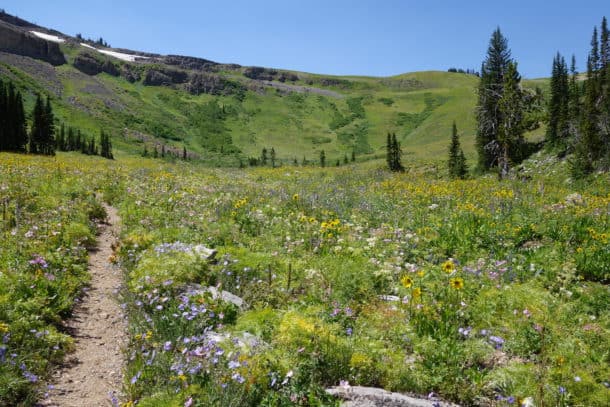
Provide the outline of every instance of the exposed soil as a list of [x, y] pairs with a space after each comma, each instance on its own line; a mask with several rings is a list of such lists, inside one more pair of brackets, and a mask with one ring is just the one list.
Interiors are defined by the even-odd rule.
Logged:
[[126, 338], [126, 320], [116, 297], [122, 283], [121, 270], [109, 262], [112, 251], [111, 245], [115, 241], [120, 220], [114, 207], [105, 206], [108, 216], [107, 224], [99, 224], [98, 246], [89, 253], [89, 269], [91, 276], [91, 283], [80, 302], [75, 308], [73, 317], [66, 322], [66, 329], [75, 340], [75, 351], [67, 356], [65, 363], [54, 372], [48, 396], [40, 402], [39, 406], [75, 407], [86, 406], [110, 406], [110, 393], [118, 394], [121, 388], [124, 362], [123, 350]]

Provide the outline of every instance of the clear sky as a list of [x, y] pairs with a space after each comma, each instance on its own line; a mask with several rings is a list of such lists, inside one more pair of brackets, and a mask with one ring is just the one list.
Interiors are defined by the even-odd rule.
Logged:
[[549, 76], [554, 54], [559, 50], [569, 60], [572, 54], [576, 54], [578, 69], [584, 69], [593, 27], [599, 25], [603, 16], [610, 18], [610, 0], [561, 1], [503, 1], [369, 0], [281, 0], [217, 0], [213, 1], [203, 0], [107, 0], [88, 1], [56, 0], [5, 0], [0, 3], [0, 7], [27, 20], [72, 35], [80, 32], [85, 37], [97, 38], [102, 37], [112, 46], [156, 53], [195, 56], [221, 62], [271, 67], [326, 74], [387, 76], [407, 72], [426, 70], [446, 70], [451, 67], [480, 69], [492, 31], [499, 26], [509, 42], [509, 46], [523, 76], [529, 78]]

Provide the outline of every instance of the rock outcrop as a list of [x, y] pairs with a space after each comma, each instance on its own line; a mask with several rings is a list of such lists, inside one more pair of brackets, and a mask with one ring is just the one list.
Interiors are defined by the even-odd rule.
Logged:
[[115, 64], [109, 60], [101, 60], [96, 56], [88, 52], [83, 52], [76, 56], [73, 62], [74, 67], [86, 74], [92, 76], [104, 72], [114, 76], [118, 76], [122, 73]]
[[66, 60], [58, 44], [39, 38], [28, 32], [0, 20], [0, 51], [4, 51], [10, 53], [34, 58], [45, 61], [55, 66], [66, 64]]

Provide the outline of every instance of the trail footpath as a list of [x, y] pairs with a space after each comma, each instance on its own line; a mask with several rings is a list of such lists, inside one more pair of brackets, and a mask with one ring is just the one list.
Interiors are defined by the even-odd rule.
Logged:
[[124, 359], [123, 351], [126, 340], [127, 326], [123, 311], [120, 306], [117, 297], [122, 281], [121, 270], [110, 263], [109, 259], [112, 254], [112, 245], [117, 236], [120, 219], [115, 208], [105, 205], [107, 221], [99, 225], [97, 245], [89, 254], [89, 272], [91, 276], [91, 282], [80, 301], [75, 307], [72, 318], [66, 321], [66, 330], [74, 339], [75, 351], [67, 355], [64, 363], [53, 373], [47, 396], [38, 403], [39, 407], [76, 407], [89, 406], [93, 407], [110, 405], [110, 394], [118, 394], [121, 388]]

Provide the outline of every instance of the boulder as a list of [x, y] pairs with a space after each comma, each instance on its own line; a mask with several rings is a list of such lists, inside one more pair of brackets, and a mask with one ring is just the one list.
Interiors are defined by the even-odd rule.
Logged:
[[457, 405], [432, 398], [425, 399], [412, 397], [399, 393], [392, 392], [379, 388], [359, 386], [352, 386], [347, 385], [343, 386], [338, 386], [327, 389], [326, 392], [331, 395], [339, 398], [345, 400], [341, 407], [459, 407]]
[[231, 303], [240, 309], [246, 308], [246, 303], [242, 298], [227, 291], [222, 290], [222, 291], [215, 287], [214, 286], [204, 287], [198, 284], [189, 284], [185, 290], [185, 294], [192, 296], [200, 295], [208, 293], [212, 296], [213, 299], [220, 299], [225, 302]]

